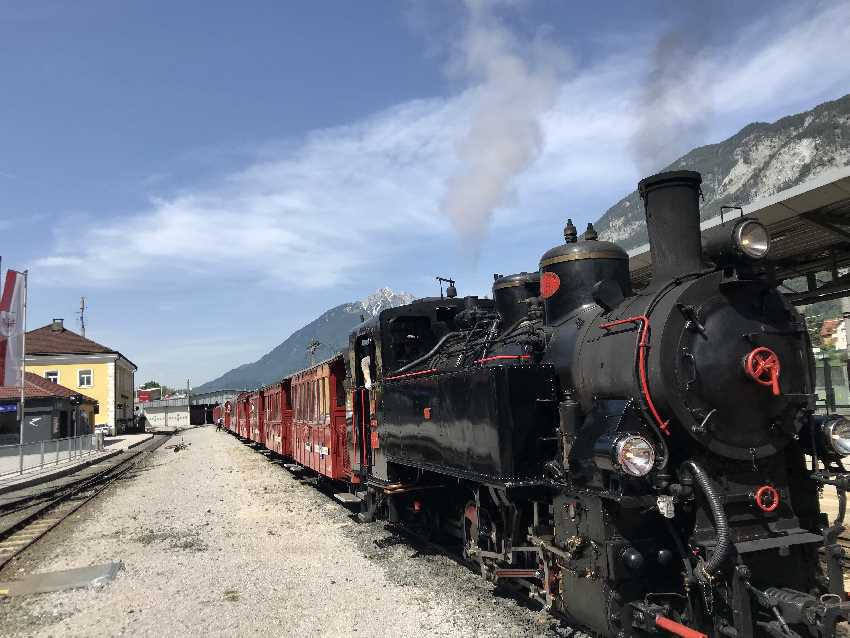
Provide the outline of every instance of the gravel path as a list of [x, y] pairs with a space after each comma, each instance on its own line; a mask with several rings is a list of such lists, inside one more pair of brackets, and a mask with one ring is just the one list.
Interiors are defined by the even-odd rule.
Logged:
[[184, 439], [192, 445], [180, 454], [160, 447], [135, 476], [112, 487], [35, 546], [2, 578], [121, 560], [125, 567], [114, 582], [98, 590], [78, 590], [0, 601], [0, 635], [9, 636], [60, 637], [166, 636], [456, 636], [531, 637], [556, 635], [551, 618], [537, 609], [524, 608], [515, 599], [498, 595], [487, 582], [445, 557], [420, 553], [405, 543], [381, 549], [373, 541], [389, 536], [381, 524], [356, 524], [344, 508], [230, 435], [205, 428], [187, 431]]

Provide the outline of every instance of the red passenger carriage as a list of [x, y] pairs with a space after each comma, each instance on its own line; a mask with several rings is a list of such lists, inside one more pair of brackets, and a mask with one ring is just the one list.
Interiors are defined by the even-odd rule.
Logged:
[[290, 458], [299, 464], [333, 480], [352, 480], [352, 473], [346, 431], [345, 358], [340, 354], [259, 390], [239, 394], [228, 410], [229, 401], [223, 411], [226, 429], [253, 441], [282, 456]]
[[346, 411], [343, 384], [345, 376], [345, 364], [341, 354], [313, 367], [295, 374], [290, 378], [293, 410], [292, 425], [293, 437], [292, 456], [298, 463], [334, 480], [340, 480], [350, 477], [351, 472], [346, 445]]
[[291, 456], [292, 450], [292, 412], [290, 402], [290, 391], [291, 383], [288, 379], [263, 388], [262, 393], [264, 412], [263, 416], [266, 448], [283, 456]]
[[249, 430], [247, 438], [261, 445], [265, 445], [264, 418], [263, 394], [261, 389], [251, 393], [248, 398], [249, 412]]
[[235, 433], [244, 438], [249, 438], [250, 430], [250, 403], [249, 401], [250, 393], [244, 392], [237, 397], [237, 420]]
[[223, 404], [222, 409], [222, 415], [224, 428], [228, 430], [232, 430], [233, 402], [229, 400]]

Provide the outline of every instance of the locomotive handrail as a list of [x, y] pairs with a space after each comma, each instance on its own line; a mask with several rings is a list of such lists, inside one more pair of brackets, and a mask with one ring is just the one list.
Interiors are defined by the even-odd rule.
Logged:
[[420, 376], [437, 372], [437, 368], [432, 368], [434, 369], [430, 369], [402, 374], [384, 377], [384, 381], [389, 381], [413, 377]]
[[642, 394], [649, 410], [656, 422], [659, 428], [665, 435], [670, 436], [669, 427], [669, 420], [663, 421], [656, 408], [653, 401], [649, 390], [646, 366], [646, 351], [649, 347], [648, 340], [648, 335], [650, 324], [649, 316], [643, 315], [636, 315], [634, 316], [605, 323], [600, 325], [600, 329], [608, 330], [613, 327], [620, 325], [639, 323], [641, 324], [638, 345], [637, 362]]

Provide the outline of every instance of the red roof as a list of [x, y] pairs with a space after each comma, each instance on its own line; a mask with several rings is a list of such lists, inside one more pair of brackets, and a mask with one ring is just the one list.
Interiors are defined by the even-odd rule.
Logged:
[[[122, 356], [120, 352], [116, 351], [84, 337], [62, 326], [60, 319], [59, 328], [55, 330], [54, 323], [26, 332], [26, 355], [81, 354], [115, 354]], [[136, 366], [127, 359], [134, 367]]]
[[[80, 396], [83, 400], [91, 402], [96, 402], [96, 400], [59, 384], [50, 381], [34, 373], [26, 372], [25, 377], [26, 388], [25, 391], [25, 398], [69, 398], [74, 395]], [[0, 400], [19, 399], [21, 391], [20, 386], [0, 386]]]

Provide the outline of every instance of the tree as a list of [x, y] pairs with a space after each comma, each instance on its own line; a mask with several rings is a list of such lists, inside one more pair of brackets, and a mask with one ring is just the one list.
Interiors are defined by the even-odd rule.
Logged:
[[156, 388], [161, 388], [162, 392], [162, 396], [174, 394], [178, 392], [178, 390], [170, 387], [157, 381], [153, 380], [149, 380], [142, 384], [140, 387], [141, 390]]

